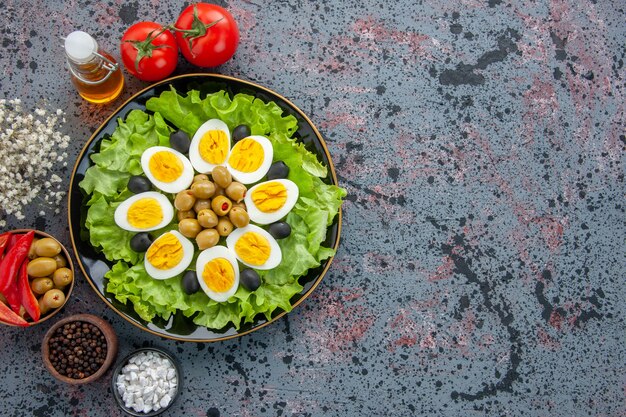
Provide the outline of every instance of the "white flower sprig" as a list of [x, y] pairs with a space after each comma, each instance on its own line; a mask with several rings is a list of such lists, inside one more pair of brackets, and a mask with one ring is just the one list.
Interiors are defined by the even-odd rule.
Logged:
[[[69, 145], [70, 137], [57, 130], [57, 126], [65, 122], [64, 113], [59, 109], [52, 113], [40, 108], [31, 113], [24, 113], [20, 99], [0, 99], [0, 213], [13, 215], [19, 220], [24, 219], [23, 208], [39, 197], [58, 214], [60, 212], [59, 205], [66, 194], [62, 187], [62, 179], [52, 171], [57, 168], [67, 166], [66, 160], [68, 155], [65, 151]], [[6, 226], [6, 220], [0, 220], [0, 227]]]

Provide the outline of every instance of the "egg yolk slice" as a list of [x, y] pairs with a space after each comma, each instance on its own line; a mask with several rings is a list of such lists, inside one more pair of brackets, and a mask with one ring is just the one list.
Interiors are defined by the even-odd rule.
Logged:
[[271, 250], [269, 241], [263, 236], [254, 232], [246, 232], [236, 242], [234, 247], [237, 254], [245, 263], [258, 266], [266, 263], [270, 256]]
[[182, 261], [184, 253], [183, 246], [177, 237], [171, 233], [166, 233], [160, 237], [151, 245], [146, 254], [146, 258], [156, 269], [165, 270], [173, 268]]
[[153, 176], [159, 181], [169, 183], [174, 181], [180, 177], [183, 172], [183, 164], [175, 155], [170, 152], [164, 151], [154, 153], [149, 161], [149, 169]]
[[257, 171], [262, 164], [264, 159], [264, 150], [261, 144], [255, 140], [250, 138], [246, 138], [236, 143], [232, 150], [229, 159], [229, 163], [231, 167], [239, 171], [247, 173]]
[[157, 226], [163, 219], [163, 211], [158, 201], [153, 198], [141, 198], [129, 206], [127, 213], [127, 222], [133, 227], [140, 229], [148, 229]]
[[283, 207], [287, 200], [287, 190], [285, 186], [279, 182], [268, 182], [261, 185], [255, 189], [251, 196], [254, 205], [261, 211], [267, 213], [272, 213], [277, 211]]
[[233, 286], [235, 279], [235, 275], [234, 270], [231, 264], [227, 259], [221, 258], [216, 258], [208, 262], [207, 262], [202, 273], [202, 278], [210, 290], [211, 290], [217, 293], [222, 293], [227, 291]]
[[230, 145], [226, 133], [221, 130], [208, 130], [202, 137], [199, 142], [198, 147], [199, 152], [202, 159], [211, 164], [222, 164], [226, 159]]

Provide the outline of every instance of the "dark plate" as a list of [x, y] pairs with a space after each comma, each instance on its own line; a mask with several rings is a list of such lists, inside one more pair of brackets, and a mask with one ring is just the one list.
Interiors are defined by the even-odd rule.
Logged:
[[[211, 74], [189, 74], [168, 79], [153, 85], [135, 94], [106, 120], [88, 141], [79, 155], [71, 177], [68, 199], [68, 217], [70, 228], [70, 236], [79, 266], [92, 287], [105, 303], [122, 317], [141, 329], [162, 337], [184, 341], [207, 342], [223, 340], [240, 336], [259, 329], [283, 316], [285, 312], [281, 310], [275, 311], [270, 321], [262, 315], [257, 315], [253, 323], [246, 323], [236, 330], [233, 325], [217, 330], [198, 326], [179, 312], [166, 321], [156, 317], [152, 322], [145, 322], [135, 313], [131, 304], [122, 304], [105, 291], [104, 274], [109, 271], [112, 265], [106, 258], [91, 247], [84, 224], [86, 209], [84, 204], [85, 194], [78, 186], [91, 162], [89, 156], [98, 151], [101, 140], [112, 133], [117, 126], [117, 118], [124, 118], [133, 109], [145, 110], [145, 103], [151, 98], [159, 95], [173, 86], [180, 94], [196, 88], [204, 94], [225, 90], [232, 96], [238, 93], [245, 93], [266, 101], [274, 101], [282, 108], [285, 114], [291, 114], [298, 120], [299, 128], [294, 136], [306, 145], [307, 149], [316, 154], [319, 160], [329, 168], [329, 174], [325, 181], [330, 184], [337, 184], [335, 170], [325, 142], [316, 128], [305, 114], [287, 99], [268, 89], [253, 83], [226, 76]], [[304, 287], [303, 291], [292, 298], [291, 302], [294, 307], [307, 298], [320, 282], [328, 269], [332, 260], [331, 258], [317, 268], [310, 270], [308, 275], [300, 278], [299, 283]], [[333, 223], [328, 229], [324, 246], [338, 248], [341, 226], [341, 210]]]

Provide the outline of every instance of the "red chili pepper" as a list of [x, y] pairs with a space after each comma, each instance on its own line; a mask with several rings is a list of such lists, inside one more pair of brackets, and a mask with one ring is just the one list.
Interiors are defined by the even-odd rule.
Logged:
[[[8, 304], [15, 313], [19, 315], [20, 309], [20, 300], [19, 295], [17, 289], [16, 281], [14, 279], [5, 291], [1, 292], [5, 297]], [[24, 234], [10, 234], [7, 241], [6, 249], [7, 253], [11, 250]]]
[[21, 303], [20, 302], [20, 297], [17, 286], [17, 282], [15, 280], [2, 294], [4, 295], [12, 310], [19, 315]]
[[229, 206], [228, 203], [224, 202], [226, 203], [223, 203], [221, 208], [224, 212], [225, 211], [227, 210]]
[[25, 258], [19, 270], [17, 281], [17, 292], [19, 295], [19, 300], [29, 315], [36, 323], [40, 318], [40, 310], [37, 298], [34, 295], [29, 284], [27, 269], [29, 260]]
[[0, 257], [3, 255], [10, 237], [11, 235], [11, 233], [7, 232], [6, 233], [0, 234]]
[[21, 237], [7, 253], [0, 263], [0, 291], [6, 295], [5, 291], [15, 282], [18, 270], [23, 262], [27, 257], [34, 235], [34, 231], [30, 231]]
[[24, 234], [10, 234], [5, 250], [6, 251], [5, 255], [9, 252], [12, 247], [14, 247], [17, 242], [23, 235]]
[[10, 234], [5, 250], [5, 255], [13, 248], [19, 239], [23, 236], [25, 235], [21, 234]]
[[0, 302], [0, 320], [6, 323], [24, 327], [29, 326], [28, 322], [27, 322], [17, 314], [10, 310], [5, 304]]

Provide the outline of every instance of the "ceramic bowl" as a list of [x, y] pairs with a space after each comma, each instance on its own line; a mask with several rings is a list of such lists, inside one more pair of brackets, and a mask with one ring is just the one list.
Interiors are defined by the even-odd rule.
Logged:
[[[168, 352], [160, 348], [151, 347], [149, 348], [142, 348], [132, 352], [119, 362], [112, 373], [111, 384], [111, 389], [118, 405], [124, 413], [137, 417], [149, 417], [156, 416], [164, 412], [174, 404], [180, 395], [181, 390], [182, 376], [181, 367], [177, 360]], [[123, 369], [129, 362], [132, 357], [145, 352], [153, 352], [167, 359], [172, 363], [175, 370], [177, 383], [174, 395], [168, 405], [158, 410], [145, 413], [136, 411], [133, 409], [125, 406], [123, 398], [118, 389], [117, 384], [117, 377], [121, 374]]]
[[[70, 284], [63, 288], [63, 291], [65, 295], [65, 301], [60, 307], [52, 309], [45, 314], [42, 315], [38, 321], [34, 322], [28, 318], [27, 320], [31, 326], [37, 325], [48, 320], [60, 312], [69, 299], [73, 290], [76, 276], [72, 260], [65, 246], [54, 237], [42, 231], [32, 229], [17, 229], [10, 231], [10, 233], [17, 234], [24, 234], [33, 230], [34, 230], [36, 239], [51, 238], [55, 240], [61, 247], [61, 253], [59, 254], [65, 257], [67, 263], [66, 267], [71, 270], [73, 278]], [[15, 326], [15, 325], [4, 322], [0, 319], [0, 324], [10, 326]], [[42, 296], [36, 295], [38, 299]]]
[[[113, 328], [108, 322], [101, 318], [90, 314], [76, 314], [63, 319], [54, 324], [47, 332], [44, 337], [42, 344], [42, 356], [46, 369], [58, 380], [72, 385], [85, 384], [95, 381], [104, 375], [113, 363], [117, 355], [118, 347], [118, 340]], [[84, 322], [89, 323], [97, 327], [105, 337], [107, 350], [106, 356], [103, 363], [97, 371], [89, 376], [79, 379], [71, 378], [60, 373], [53, 365], [50, 358], [51, 353], [50, 341], [57, 329], [63, 326], [75, 322]]]

